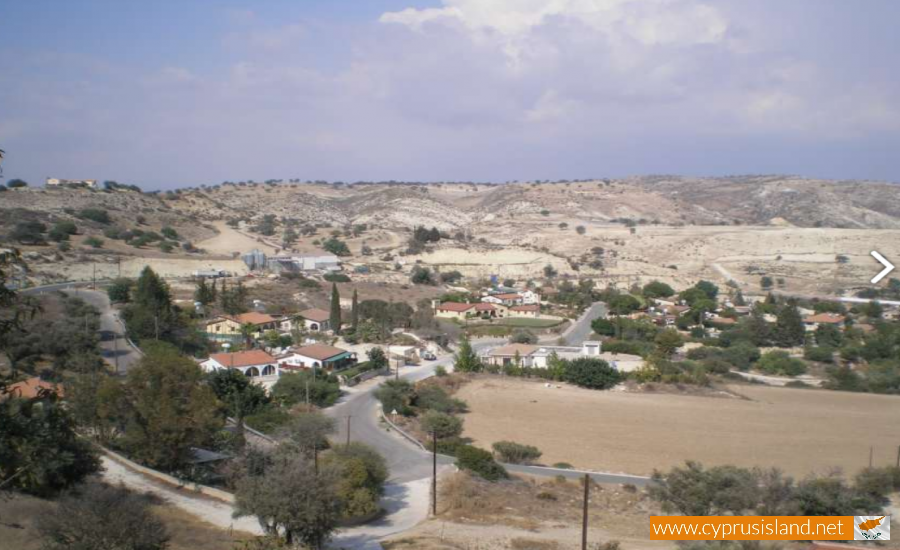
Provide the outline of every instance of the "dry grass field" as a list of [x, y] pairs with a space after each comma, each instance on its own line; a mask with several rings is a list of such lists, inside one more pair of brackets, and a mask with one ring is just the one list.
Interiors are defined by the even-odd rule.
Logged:
[[547, 388], [540, 382], [495, 378], [478, 378], [455, 394], [469, 404], [471, 412], [465, 415], [465, 434], [485, 449], [500, 439], [538, 446], [544, 452], [541, 463], [569, 462], [578, 468], [646, 475], [656, 469], [665, 470], [691, 459], [709, 465], [732, 464], [742, 466], [777, 467], [795, 476], [828, 472], [838, 467], [851, 475], [868, 464], [870, 446], [874, 447], [874, 465], [894, 464], [900, 440], [900, 396], [872, 395], [828, 391], [740, 385], [731, 389], [747, 398], [707, 397], [672, 394], [600, 392], [567, 386]]

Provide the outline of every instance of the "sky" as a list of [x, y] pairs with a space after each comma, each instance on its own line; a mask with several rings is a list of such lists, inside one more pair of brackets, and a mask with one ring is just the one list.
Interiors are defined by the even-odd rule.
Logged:
[[714, 175], [791, 174], [822, 178], [900, 181], [900, 36], [896, 32], [900, 3], [895, 0], [481, 0], [271, 0], [241, 1], [0, 0], [0, 149], [6, 150], [2, 176], [40, 184], [48, 177], [114, 180], [151, 189], [168, 189], [227, 181], [286, 179], [345, 181], [492, 181], [601, 178], [648, 174]]

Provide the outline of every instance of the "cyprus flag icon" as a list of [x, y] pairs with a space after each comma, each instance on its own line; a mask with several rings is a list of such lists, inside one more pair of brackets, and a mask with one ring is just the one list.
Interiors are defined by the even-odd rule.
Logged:
[[890, 540], [890, 516], [854, 516], [854, 540]]

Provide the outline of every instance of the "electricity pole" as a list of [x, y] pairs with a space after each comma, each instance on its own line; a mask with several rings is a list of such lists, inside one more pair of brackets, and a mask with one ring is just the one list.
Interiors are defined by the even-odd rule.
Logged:
[[119, 373], [119, 366], [118, 345], [118, 339], [119, 335], [116, 333], [114, 333], [114, 352], [115, 374], [118, 375]]
[[432, 432], [433, 454], [433, 468], [432, 491], [432, 515], [436, 517], [437, 513], [437, 438], [436, 432]]
[[585, 474], [584, 479], [584, 492], [583, 511], [582, 534], [582, 550], [587, 550], [588, 526], [588, 512], [589, 496], [590, 478], [588, 474]]
[[347, 418], [347, 432], [346, 443], [348, 447], [350, 443], [351, 434], [350, 436], [351, 422], [352, 415], [348, 415]]

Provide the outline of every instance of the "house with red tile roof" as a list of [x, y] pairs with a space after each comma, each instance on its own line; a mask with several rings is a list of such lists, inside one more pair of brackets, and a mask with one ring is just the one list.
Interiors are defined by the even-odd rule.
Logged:
[[355, 353], [329, 345], [317, 343], [300, 347], [292, 348], [284, 354], [277, 356], [278, 365], [281, 372], [293, 372], [305, 370], [323, 370], [334, 372], [350, 368], [357, 363], [357, 357]]
[[263, 376], [279, 376], [277, 360], [264, 350], [255, 349], [228, 353], [214, 353], [206, 360], [200, 363], [201, 368], [207, 372], [212, 372], [225, 369], [234, 369], [251, 378]]
[[219, 342], [228, 342], [237, 343], [243, 339], [242, 327], [250, 326], [250, 336], [255, 339], [259, 339], [267, 330], [276, 330], [280, 327], [278, 320], [270, 315], [258, 312], [249, 312], [236, 315], [225, 315], [211, 319], [206, 324], [205, 331], [208, 339]]
[[824, 312], [805, 317], [803, 322], [807, 330], [814, 330], [821, 325], [831, 325], [840, 328], [844, 323], [847, 318], [843, 315], [832, 313]]
[[41, 390], [46, 390], [55, 391], [59, 397], [64, 397], [64, 392], [63, 387], [53, 382], [45, 381], [38, 377], [31, 377], [23, 381], [8, 385], [7, 387], [8, 395], [29, 399], [37, 397]]

